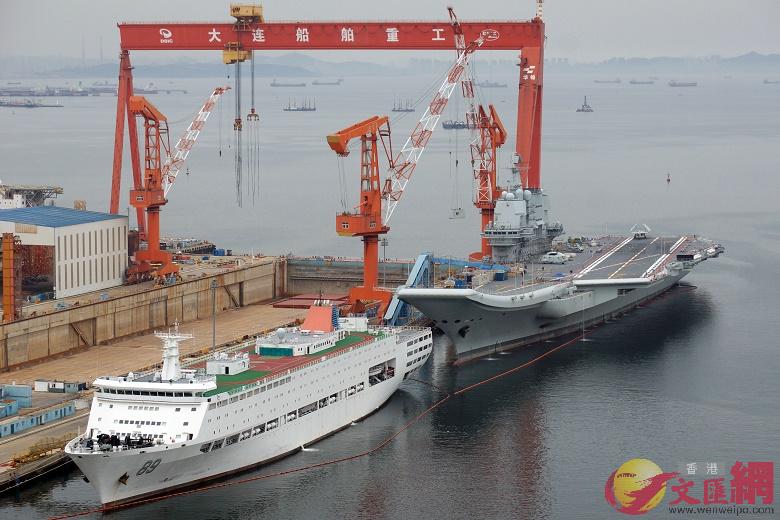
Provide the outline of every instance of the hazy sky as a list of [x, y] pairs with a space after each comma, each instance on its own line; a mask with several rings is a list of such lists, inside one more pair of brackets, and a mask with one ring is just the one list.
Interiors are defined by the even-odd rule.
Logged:
[[[764, 53], [780, 53], [780, 0], [545, 0], [544, 8], [548, 39], [547, 57], [566, 57], [575, 61], [596, 61], [615, 56], [626, 57], [736, 55], [752, 51]], [[102, 36], [104, 57], [108, 60], [117, 53], [118, 43], [117, 21], [228, 21], [228, 2], [196, 0], [134, 0], [130, 1], [100, 0], [0, 0], [0, 53], [18, 55], [60, 55], [80, 57], [84, 38], [87, 59], [97, 59], [100, 54], [99, 42]], [[453, 5], [461, 19], [529, 19], [535, 11], [535, 0], [395, 0], [391, 2], [372, 0], [270, 0], [263, 3], [267, 20], [407, 19], [446, 19], [446, 5]], [[386, 54], [383, 59], [398, 58]]]

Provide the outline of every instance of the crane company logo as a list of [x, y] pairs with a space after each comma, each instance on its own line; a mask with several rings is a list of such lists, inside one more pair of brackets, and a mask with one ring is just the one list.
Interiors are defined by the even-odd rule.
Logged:
[[500, 35], [498, 31], [494, 29], [485, 29], [481, 31], [481, 36], [487, 41], [494, 41], [498, 39]]
[[161, 37], [160, 42], [161, 43], [173, 43], [172, 32], [172, 31], [166, 28], [161, 28], [159, 31]]
[[675, 477], [678, 473], [664, 473], [658, 465], [647, 459], [635, 458], [624, 463], [610, 475], [606, 483], [604, 491], [606, 501], [619, 512], [632, 515], [642, 515], [656, 507], [664, 497], [666, 490], [666, 482]]

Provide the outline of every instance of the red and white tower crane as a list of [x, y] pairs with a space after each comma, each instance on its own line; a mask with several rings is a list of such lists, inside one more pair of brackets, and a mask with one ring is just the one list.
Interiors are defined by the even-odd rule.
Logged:
[[146, 279], [165, 277], [178, 272], [179, 268], [173, 263], [171, 254], [160, 249], [160, 210], [167, 202], [167, 196], [184, 162], [218, 99], [230, 87], [217, 87], [210, 95], [171, 152], [167, 117], [143, 96], [131, 96], [127, 105], [128, 113], [134, 117], [141, 117], [144, 121], [144, 172], [140, 184], [130, 191], [130, 204], [138, 210], [139, 218], [139, 232], [146, 243], [146, 249], [141, 249], [136, 252], [134, 265], [128, 270], [128, 282], [132, 283]]
[[[361, 137], [361, 188], [360, 201], [353, 213], [346, 212], [336, 216], [337, 234], [349, 236], [361, 236], [364, 244], [364, 285], [351, 289], [349, 299], [354, 309], [359, 310], [369, 301], [380, 301], [377, 315], [383, 315], [392, 297], [392, 291], [378, 288], [378, 236], [389, 231], [388, 223], [404, 192], [408, 183], [445, 108], [468, 63], [470, 55], [485, 42], [499, 37], [494, 31], [482, 31], [475, 40], [464, 46], [426, 110], [399, 153], [393, 157], [390, 141], [390, 132], [386, 116], [376, 116], [328, 136], [327, 140], [330, 147], [339, 155], [347, 155], [349, 139]], [[387, 137], [386, 152], [391, 164], [383, 187], [380, 192], [380, 179], [376, 143], [378, 138]], [[383, 198], [385, 202], [384, 213], [381, 208]]]
[[361, 236], [364, 246], [364, 260], [363, 285], [350, 289], [349, 299], [355, 312], [362, 312], [366, 302], [380, 301], [378, 315], [382, 315], [392, 296], [392, 292], [378, 288], [378, 261], [379, 235], [387, 233], [390, 229], [383, 223], [379, 157], [377, 142], [381, 142], [388, 160], [392, 158], [388, 116], [374, 116], [366, 120], [327, 136], [328, 145], [341, 157], [349, 154], [348, 143], [353, 139], [359, 137], [361, 142], [361, 158], [360, 201], [353, 213], [344, 212], [336, 217], [336, 228], [339, 236]]

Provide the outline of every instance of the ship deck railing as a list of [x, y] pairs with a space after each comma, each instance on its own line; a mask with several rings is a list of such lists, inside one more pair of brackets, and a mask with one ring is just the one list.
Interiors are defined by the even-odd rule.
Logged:
[[93, 444], [89, 448], [86, 443], [90, 439], [86, 436], [82, 436], [72, 440], [69, 447], [71, 451], [76, 454], [86, 454], [128, 451], [146, 449], [158, 446], [165, 444], [160, 439], [160, 442], [134, 442], [132, 439], [130, 445], [124, 444], [124, 442], [117, 446], [106, 443], [102, 444], [93, 439]]

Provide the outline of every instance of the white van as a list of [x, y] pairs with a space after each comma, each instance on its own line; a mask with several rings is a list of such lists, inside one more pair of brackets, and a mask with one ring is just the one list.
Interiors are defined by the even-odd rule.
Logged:
[[568, 255], [558, 252], [552, 251], [543, 255], [540, 260], [541, 263], [552, 264], [564, 264], [568, 259]]

